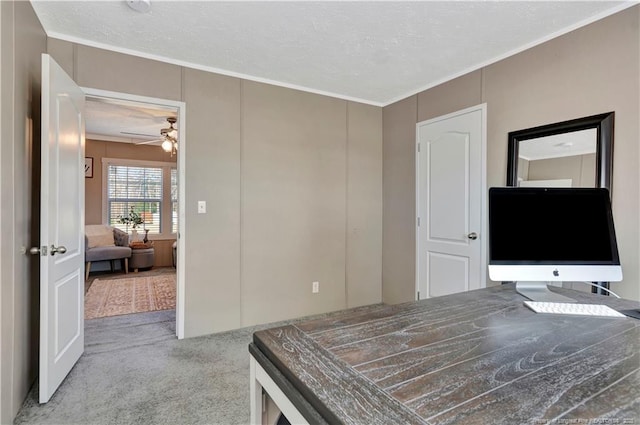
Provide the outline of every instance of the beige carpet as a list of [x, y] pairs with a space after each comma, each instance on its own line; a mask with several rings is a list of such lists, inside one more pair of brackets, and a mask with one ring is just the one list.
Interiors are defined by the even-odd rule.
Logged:
[[85, 319], [89, 319], [128, 314], [171, 309], [175, 309], [176, 297], [176, 274], [103, 280], [98, 278], [94, 280], [85, 296]]

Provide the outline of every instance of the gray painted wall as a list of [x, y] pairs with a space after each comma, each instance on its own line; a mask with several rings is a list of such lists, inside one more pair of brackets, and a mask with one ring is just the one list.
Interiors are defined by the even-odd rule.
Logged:
[[507, 150], [507, 135], [511, 131], [612, 111], [616, 112], [614, 153], [613, 206], [624, 278], [623, 282], [613, 284], [613, 289], [626, 298], [640, 300], [639, 245], [639, 173], [638, 168], [640, 130], [638, 126], [640, 91], [640, 40], [639, 29], [640, 5], [621, 12], [511, 57], [383, 108], [384, 144], [383, 297], [384, 303], [413, 300], [415, 288], [415, 123], [481, 103], [487, 103], [488, 130], [487, 177], [489, 186], [504, 186], [506, 178]]

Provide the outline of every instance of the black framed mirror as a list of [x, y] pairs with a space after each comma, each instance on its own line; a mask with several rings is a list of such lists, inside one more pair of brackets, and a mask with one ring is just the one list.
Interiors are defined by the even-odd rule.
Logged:
[[[606, 187], [611, 192], [613, 161], [614, 111], [592, 116], [510, 132], [508, 138], [507, 186], [524, 186], [523, 182], [532, 183], [527, 185], [550, 186]], [[534, 164], [537, 174], [530, 175]], [[571, 167], [572, 162], [576, 167]]]

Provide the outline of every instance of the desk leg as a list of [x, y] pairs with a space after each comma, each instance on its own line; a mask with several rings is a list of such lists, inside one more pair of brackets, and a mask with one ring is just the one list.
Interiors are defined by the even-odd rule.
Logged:
[[258, 381], [256, 375], [256, 360], [250, 355], [250, 424], [255, 425], [262, 425], [262, 386]]
[[302, 425], [309, 425], [309, 423], [297, 409], [289, 399], [256, 360], [250, 354], [250, 392], [251, 424], [255, 425], [263, 423], [269, 419], [263, 419], [263, 389], [266, 394], [288, 420], [291, 424]]

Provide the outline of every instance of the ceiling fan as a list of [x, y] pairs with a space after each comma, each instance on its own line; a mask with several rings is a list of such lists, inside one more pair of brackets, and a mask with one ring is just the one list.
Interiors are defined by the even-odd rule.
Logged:
[[167, 121], [170, 127], [161, 129], [160, 132], [161, 138], [139, 142], [135, 145], [142, 145], [154, 143], [162, 141], [162, 145], [161, 146], [164, 151], [169, 153], [169, 152], [173, 155], [176, 153], [178, 140], [177, 139], [177, 130], [174, 125], [176, 124], [177, 120], [175, 117], [167, 117]]

